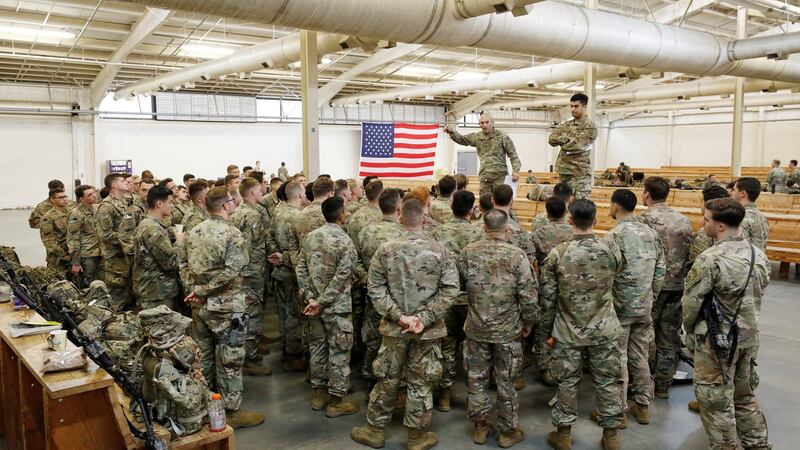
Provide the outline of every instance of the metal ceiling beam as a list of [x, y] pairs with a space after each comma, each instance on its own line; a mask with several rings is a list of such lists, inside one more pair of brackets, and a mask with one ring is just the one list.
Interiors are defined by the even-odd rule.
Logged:
[[671, 24], [677, 22], [682, 22], [686, 18], [698, 13], [704, 9], [718, 2], [718, 0], [681, 0], [661, 8], [652, 13], [656, 22], [664, 24]]

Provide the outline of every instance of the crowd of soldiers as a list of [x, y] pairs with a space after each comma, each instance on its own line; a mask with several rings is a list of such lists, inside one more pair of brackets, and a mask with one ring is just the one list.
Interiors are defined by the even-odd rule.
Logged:
[[[49, 197], [32, 212], [29, 225], [40, 228], [49, 266], [69, 275], [80, 288], [104, 279], [111, 295], [110, 307], [117, 312], [167, 307], [191, 318], [191, 335], [199, 347], [202, 373], [227, 406], [229, 423], [236, 428], [259, 425], [265, 416], [241, 410], [243, 375], [263, 376], [272, 373], [261, 361], [271, 342], [264, 334], [264, 305], [267, 297], [276, 299], [282, 364], [286, 370], [305, 372], [311, 385], [310, 406], [330, 417], [354, 414], [360, 405], [345, 398], [351, 390], [351, 367], [356, 361], [370, 391], [365, 426], [352, 429], [352, 440], [374, 448], [382, 448], [393, 409], [403, 408], [409, 449], [429, 449], [438, 442], [430, 427], [433, 407], [449, 412], [460, 347], [466, 376], [469, 419], [474, 422], [473, 442], [484, 445], [495, 428], [499, 447], [507, 448], [523, 440], [518, 397], [524, 367], [535, 360], [541, 382], [556, 389], [548, 445], [557, 449], [571, 449], [571, 428], [577, 418], [577, 389], [585, 367], [590, 370], [598, 404], [591, 416], [603, 429], [602, 448], [620, 449], [619, 429], [626, 429], [628, 413], [638, 424], [650, 424], [653, 397], [668, 398], [682, 345], [681, 328], [694, 363], [695, 396], [689, 408], [698, 411], [712, 448], [769, 448], [765, 419], [752, 392], [758, 384], [755, 360], [758, 352], [757, 321], [770, 269], [765, 253], [769, 223], [754, 205], [762, 186], [755, 178], [740, 178], [729, 192], [716, 184], [704, 189], [704, 227], [694, 235], [688, 219], [665, 204], [670, 188], [668, 180], [653, 176], [644, 181], [645, 212], [636, 217], [637, 196], [621, 188], [612, 195], [610, 214], [619, 224], [602, 238], [593, 233], [597, 208], [570, 179], [554, 186], [546, 201], [546, 212], [534, 217], [530, 231], [515, 219], [512, 187], [494, 181], [476, 201], [465, 177], [446, 176], [438, 180], [435, 200], [424, 187], [406, 191], [388, 188], [376, 177], [336, 181], [325, 175], [308, 184], [304, 174], [266, 180], [261, 172], [230, 165], [226, 177], [212, 182], [186, 174], [180, 187], [170, 178], [156, 180], [148, 170], [139, 177], [113, 173], [105, 177], [100, 204], [94, 186], [76, 188], [77, 204], [70, 204], [61, 182], [51, 181]], [[705, 319], [697, 315], [708, 292], [718, 297], [729, 327], [738, 322], [738, 345], [725, 363], [712, 350]]]

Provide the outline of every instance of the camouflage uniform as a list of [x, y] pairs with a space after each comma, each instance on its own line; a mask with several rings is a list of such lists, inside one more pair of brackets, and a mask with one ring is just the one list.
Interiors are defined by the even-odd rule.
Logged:
[[764, 253], [767, 247], [769, 230], [769, 223], [767, 218], [757, 208], [755, 203], [748, 203], [745, 207], [745, 216], [740, 226], [740, 232], [743, 237], [754, 245]]
[[303, 243], [296, 270], [300, 296], [304, 304], [313, 298], [320, 304], [320, 314], [309, 318], [310, 330], [310, 377], [313, 389], [326, 389], [331, 396], [344, 397], [350, 389], [350, 355], [353, 344], [353, 331], [351, 293], [358, 258], [353, 242], [338, 224], [327, 223], [321, 227], [309, 233]]
[[[757, 382], [753, 382], [752, 372], [755, 365], [755, 354], [758, 348], [758, 339], [756, 299], [760, 298], [769, 281], [770, 266], [765, 254], [756, 247], [753, 275], [749, 282], [747, 278], [753, 246], [740, 236], [720, 240], [698, 257], [687, 277], [683, 299], [683, 322], [687, 337], [687, 348], [694, 353], [695, 370], [693, 380], [696, 398], [701, 403], [700, 416], [709, 439], [709, 449], [737, 449], [737, 436], [745, 449], [770, 449], [766, 421], [753, 392], [757, 387]], [[720, 302], [726, 321], [722, 325], [722, 332], [728, 334], [731, 320], [738, 308], [737, 322], [739, 327], [738, 346], [734, 353], [731, 366], [727, 368], [732, 381], [724, 385], [717, 357], [711, 347], [706, 321], [699, 319], [699, 313], [706, 294], [712, 291]]]
[[273, 233], [278, 251], [282, 253], [282, 263], [273, 270], [271, 276], [274, 281], [274, 290], [278, 310], [281, 341], [284, 357], [299, 357], [303, 354], [300, 320], [300, 307], [298, 289], [295, 271], [295, 266], [298, 256], [296, 250], [292, 250], [293, 224], [296, 217], [300, 213], [300, 209], [291, 204], [283, 203], [276, 210], [276, 215], [272, 223]]
[[787, 176], [783, 168], [778, 167], [776, 168], [772, 168], [767, 175], [765, 181], [768, 186], [768, 191], [775, 193], [786, 193], [787, 191], [786, 186]]
[[134, 237], [136, 228], [147, 214], [147, 206], [141, 197], [135, 197], [132, 205], [127, 208], [120, 224], [118, 232], [121, 245], [125, 254], [132, 258], [134, 251]]
[[380, 220], [382, 216], [381, 210], [376, 206], [369, 204], [366, 206], [361, 208], [348, 219], [346, 223], [345, 228], [348, 234], [355, 243], [358, 240], [361, 230], [365, 228], [368, 224], [376, 222]]
[[54, 269], [65, 275], [69, 272], [70, 256], [67, 244], [67, 229], [69, 212], [66, 208], [62, 209], [53, 207], [41, 218], [40, 227], [40, 236], [46, 250], [47, 258], [47, 268]]
[[106, 285], [107, 285], [111, 294], [110, 306], [116, 311], [120, 311], [128, 307], [133, 303], [130, 270], [130, 263], [122, 248], [119, 236], [117, 232], [123, 217], [126, 206], [124, 199], [117, 199], [110, 195], [101, 202], [96, 214], [96, 227], [100, 241], [100, 246]]
[[623, 186], [629, 186], [632, 181], [631, 168], [626, 165], [622, 165], [624, 166], [619, 166], [616, 170], [617, 179], [621, 182]]
[[480, 194], [492, 193], [494, 187], [505, 183], [505, 178], [508, 174], [506, 158], [510, 159], [513, 173], [518, 173], [521, 168], [521, 163], [512, 140], [503, 132], [494, 128], [488, 135], [482, 131], [466, 135], [462, 135], [455, 130], [451, 130], [449, 134], [452, 140], [460, 145], [475, 147], [480, 161], [479, 177], [480, 181]]
[[[369, 425], [383, 428], [390, 422], [400, 380], [405, 377], [407, 384], [407, 396], [405, 408], [404, 426], [414, 429], [424, 429], [430, 424], [432, 416], [432, 386], [438, 382], [442, 370], [439, 340], [447, 334], [443, 318], [459, 291], [459, 277], [455, 263], [444, 247], [419, 232], [407, 232], [404, 236], [381, 245], [373, 257], [368, 276], [368, 291], [374, 307], [383, 318], [380, 327], [383, 338], [373, 369], [378, 381], [370, 394], [367, 418]], [[425, 329], [421, 334], [404, 333], [397, 322], [401, 315], [414, 315], [421, 319]]]
[[442, 197], [438, 197], [431, 202], [431, 206], [429, 212], [430, 217], [441, 224], [445, 224], [453, 218], [452, 207], [452, 197], [444, 198]]
[[620, 404], [627, 410], [628, 375], [630, 370], [630, 391], [635, 402], [641, 405], [649, 405], [653, 396], [653, 390], [648, 358], [650, 346], [654, 337], [651, 313], [654, 299], [663, 284], [666, 270], [663, 248], [655, 232], [635, 217], [627, 217], [619, 221], [616, 227], [604, 237], [603, 242], [611, 248], [615, 248], [622, 256], [613, 286], [614, 303], [615, 311], [621, 325], [621, 332], [618, 342], [620, 352], [621, 378]]
[[559, 182], [568, 182], [572, 188], [576, 199], [591, 199], [592, 176], [591, 159], [591, 148], [598, 134], [596, 124], [586, 116], [580, 119], [571, 119], [558, 126], [548, 137], [549, 145], [561, 147], [555, 166], [559, 176]]
[[545, 202], [548, 198], [552, 196], [554, 185], [535, 184], [531, 188], [527, 195], [528, 200], [537, 201]]
[[618, 428], [624, 417], [619, 393], [620, 353], [617, 345], [620, 329], [620, 325], [614, 310], [612, 286], [621, 256], [618, 251], [609, 248], [593, 235], [579, 235], [556, 247], [549, 255], [540, 271], [540, 302], [542, 309], [542, 325], [556, 340], [552, 353], [550, 372], [558, 383], [555, 405], [552, 410], [552, 423], [557, 427], [572, 426], [577, 418], [577, 391], [582, 373], [582, 353], [587, 352], [594, 385], [600, 426], [604, 428]]
[[95, 211], [93, 207], [80, 205], [69, 214], [67, 229], [67, 242], [68, 252], [71, 256], [71, 265], [81, 265], [82, 269], [80, 276], [81, 284], [78, 288], [87, 288], [91, 282], [101, 278], [101, 264], [99, 239], [96, 228]]
[[147, 215], [136, 229], [134, 237], [133, 276], [133, 283], [134, 293], [138, 303], [139, 311], [154, 308], [160, 305], [164, 305], [174, 310], [176, 307], [175, 300], [179, 293], [178, 276], [179, 257], [178, 253], [171, 243], [167, 227], [160, 221]]
[[[309, 233], [322, 226], [326, 223], [325, 219], [322, 213], [321, 206], [323, 199], [316, 199], [310, 205], [305, 208], [294, 218], [293, 227], [293, 234], [290, 243], [290, 249], [298, 256], [303, 243], [304, 239]], [[310, 325], [307, 317], [301, 314], [300, 318], [302, 342], [303, 348], [307, 355], [309, 351], [309, 343]], [[302, 310], [302, 303], [297, 306]]]
[[534, 266], [535, 256], [535, 251], [529, 235], [515, 219], [509, 214], [508, 221], [508, 242], [524, 251], [532, 268]]
[[789, 174], [788, 172], [786, 180], [787, 192], [794, 194], [800, 193], [800, 168], [794, 168]]
[[281, 166], [278, 170], [278, 178], [282, 179], [281, 180], [281, 181], [285, 182], [287, 181], [289, 177], [288, 170], [285, 166]]
[[176, 201], [170, 215], [170, 224], [181, 224], [185, 215], [188, 210], [192, 205], [191, 201], [183, 202], [178, 202]]
[[242, 273], [249, 260], [243, 237], [239, 230], [219, 216], [212, 216], [207, 220], [195, 227], [186, 238], [189, 269], [195, 283], [194, 292], [205, 303], [193, 309], [192, 338], [196, 341], [202, 351], [202, 365], [205, 378], [212, 384], [214, 379], [228, 410], [239, 410], [242, 398], [242, 368], [245, 358], [245, 345], [247, 321], [245, 297], [242, 291]]
[[519, 428], [517, 392], [514, 387], [515, 379], [521, 374], [523, 363], [522, 339], [523, 327], [531, 327], [538, 318], [538, 285], [524, 252], [501, 239], [491, 237], [466, 246], [458, 259], [458, 268], [469, 298], [468, 313], [464, 328], [466, 336], [464, 358], [467, 371], [468, 399], [468, 416], [473, 422], [486, 421], [492, 409], [489, 387], [492, 372], [497, 386], [497, 427], [503, 433]]
[[187, 208], [181, 223], [184, 225], [184, 232], [187, 233], [193, 229], [193, 228], [209, 218], [208, 212], [204, 209], [193, 203]]
[[[375, 252], [385, 242], [398, 238], [406, 233], [403, 227], [393, 218], [382, 217], [380, 221], [367, 224], [360, 233], [357, 247], [363, 266], [368, 270]], [[363, 322], [361, 330], [361, 336], [365, 347], [362, 370], [362, 375], [369, 380], [374, 380], [373, 365], [378, 353], [381, 343], [381, 334], [379, 329], [381, 321], [381, 317], [375, 309], [369, 296], [366, 302]]]
[[[448, 333], [442, 340], [441, 345], [443, 360], [443, 375], [438, 389], [448, 389], [454, 384], [456, 373], [456, 355], [458, 344], [464, 340], [464, 324], [467, 318], [468, 302], [466, 292], [460, 292], [458, 296], [444, 318]], [[433, 231], [432, 237], [446, 248], [454, 258], [457, 260], [466, 246], [484, 239], [485, 235], [482, 229], [469, 223], [466, 219], [454, 218]]]
[[708, 236], [702, 227], [698, 232], [694, 234], [691, 245], [689, 255], [689, 261], [693, 263], [702, 252], [711, 247], [714, 243], [713, 239]]
[[276, 215], [276, 208], [280, 201], [274, 192], [270, 194], [263, 196], [260, 203], [266, 210], [269, 218], [271, 221]]
[[690, 222], [685, 216], [660, 201], [652, 205], [638, 217], [641, 221], [651, 227], [659, 237], [663, 246], [666, 265], [666, 276], [661, 290], [653, 305], [652, 317], [655, 334], [655, 361], [651, 366], [656, 390], [666, 389], [670, 386], [677, 367], [677, 353], [680, 349], [681, 305], [680, 301], [684, 281], [689, 265], [689, 252], [692, 240], [692, 230]]
[[527, 177], [526, 175], [525, 183], [530, 184], [535, 184], [537, 183], [537, 179], [536, 176], [532, 175], [528, 175]]
[[[28, 218], [30, 228], [37, 229], [40, 227], [40, 223], [42, 218], [49, 210], [53, 208], [53, 204], [49, 201], [49, 197], [38, 204], [37, 204], [29, 216], [29, 220]], [[77, 203], [69, 198], [67, 205], [67, 209], [71, 211], [73, 208], [77, 207]]]

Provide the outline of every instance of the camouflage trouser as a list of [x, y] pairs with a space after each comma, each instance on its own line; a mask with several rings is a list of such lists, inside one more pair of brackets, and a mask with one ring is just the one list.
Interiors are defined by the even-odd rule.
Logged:
[[299, 294], [296, 280], [279, 280], [275, 279], [275, 296], [278, 310], [281, 339], [284, 357], [288, 356], [295, 357], [302, 356], [303, 352], [301, 331], [299, 309], [298, 311]]
[[97, 257], [89, 257], [81, 258], [81, 263], [82, 271], [79, 276], [80, 283], [76, 283], [77, 287], [80, 289], [88, 288], [92, 281], [99, 280], [103, 280], [102, 265], [101, 259], [98, 255]]
[[354, 358], [359, 357], [363, 357], [365, 350], [364, 342], [361, 338], [365, 315], [365, 310], [367, 298], [367, 293], [365, 285], [352, 288], [351, 292], [352, 302], [352, 311], [353, 331], [354, 339], [353, 348], [351, 353]]
[[755, 388], [751, 383], [751, 372], [754, 362], [754, 348], [736, 349], [729, 372], [733, 381], [723, 385], [717, 357], [711, 349], [707, 339], [697, 336], [705, 342], [700, 342], [694, 352], [695, 371], [693, 380], [696, 398], [701, 405], [700, 415], [705, 431], [709, 438], [709, 449], [737, 449], [737, 436], [745, 449], [771, 449], [768, 438], [767, 423], [753, 392]]
[[264, 301], [263, 297], [264, 291], [264, 277], [248, 277], [243, 279], [242, 290], [245, 296], [246, 306], [246, 311], [249, 317], [247, 338], [245, 343], [246, 357], [249, 361], [258, 359], [257, 345], [263, 332], [263, 309]]
[[430, 425], [433, 405], [432, 388], [438, 381], [442, 372], [440, 344], [439, 340], [421, 340], [417, 338], [384, 337], [372, 369], [378, 380], [370, 395], [367, 417], [368, 424], [379, 427], [385, 427], [391, 420], [398, 388], [401, 380], [405, 376], [407, 383], [407, 397], [403, 424], [407, 427], [414, 429], [422, 429]]
[[547, 338], [551, 336], [553, 330], [547, 330], [541, 327], [543, 326], [537, 324], [534, 328], [533, 332], [534, 338], [534, 351], [537, 355], [537, 363], [539, 371], [550, 370], [551, 354], [551, 348], [546, 343]]
[[628, 382], [630, 377], [630, 388], [635, 402], [644, 405], [649, 405], [653, 397], [653, 386], [648, 359], [649, 349], [654, 337], [653, 327], [651, 317], [647, 316], [639, 317], [620, 317], [621, 332], [618, 342], [620, 353], [621, 381], [620, 399], [623, 407], [627, 411], [627, 400]]
[[350, 354], [353, 344], [353, 327], [352, 320], [349, 314], [323, 314], [309, 319], [310, 331], [310, 380], [313, 388], [326, 388], [332, 396], [344, 397], [350, 389]]
[[471, 421], [487, 420], [493, 406], [489, 386], [493, 374], [497, 389], [497, 428], [503, 433], [519, 427], [518, 413], [519, 405], [517, 393], [514, 386], [515, 380], [521, 372], [523, 363], [523, 354], [521, 340], [503, 343], [488, 343], [476, 341], [468, 338], [464, 342], [464, 357], [467, 370], [468, 408], [468, 416]]
[[565, 182], [569, 184], [572, 189], [575, 199], [591, 199], [591, 175], [583, 175], [559, 174], [559, 182]]
[[370, 300], [367, 299], [364, 318], [361, 333], [365, 348], [362, 370], [362, 375], [369, 380], [373, 380], [376, 378], [373, 372], [373, 364], [378, 354], [382, 337], [379, 330], [380, 324], [382, 318], [373, 307]]
[[558, 383], [556, 397], [556, 401], [551, 413], [552, 422], [555, 427], [572, 426], [577, 418], [577, 398], [578, 388], [583, 370], [582, 353], [587, 353], [595, 390], [597, 409], [599, 413], [599, 425], [604, 428], [617, 428], [622, 422], [624, 416], [619, 394], [620, 352], [615, 341], [591, 346], [573, 347], [558, 341], [552, 350], [552, 356], [550, 368], [551, 373]]
[[228, 410], [237, 411], [241, 404], [243, 388], [242, 369], [245, 359], [244, 339], [239, 342], [231, 342], [230, 335], [233, 313], [212, 312], [204, 308], [193, 308], [193, 318], [191, 336], [197, 343], [201, 352], [201, 364], [204, 375], [210, 386], [215, 386], [221, 395]]
[[480, 195], [488, 194], [492, 194], [494, 187], [505, 183], [505, 179], [507, 175], [503, 174], [493, 173], [489, 173], [479, 176], [480, 186]]
[[666, 291], [662, 290], [654, 303], [651, 315], [655, 333], [655, 360], [652, 366], [652, 373], [656, 388], [668, 388], [671, 384], [676, 371], [678, 359], [677, 354], [681, 346], [680, 333], [682, 322], [682, 310], [681, 303], [682, 291]]
[[456, 375], [456, 357], [458, 344], [464, 341], [464, 336], [463, 329], [467, 314], [468, 305], [453, 305], [446, 314], [444, 319], [447, 327], [448, 335], [442, 339], [441, 344], [443, 372], [441, 380], [438, 386], [439, 389], [447, 389], [452, 387], [454, 383]]
[[47, 268], [57, 271], [62, 274], [65, 275], [70, 272], [71, 268], [70, 262], [63, 259], [56, 255], [48, 253], [46, 257]]
[[104, 268], [105, 282], [108, 288], [111, 297], [109, 301], [111, 308], [118, 312], [130, 308], [133, 304], [133, 300], [130, 269], [127, 257], [123, 255], [112, 257], [104, 259]]

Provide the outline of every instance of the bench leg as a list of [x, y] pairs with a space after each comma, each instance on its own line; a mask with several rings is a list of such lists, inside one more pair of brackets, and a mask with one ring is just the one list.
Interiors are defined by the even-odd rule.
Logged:
[[788, 277], [790, 265], [790, 263], [786, 262], [781, 262], [779, 268], [779, 277], [784, 278]]

